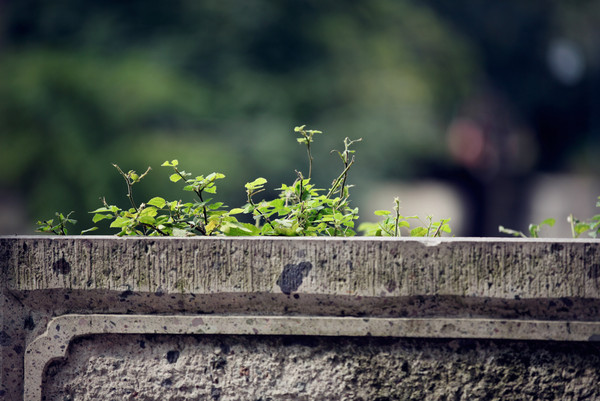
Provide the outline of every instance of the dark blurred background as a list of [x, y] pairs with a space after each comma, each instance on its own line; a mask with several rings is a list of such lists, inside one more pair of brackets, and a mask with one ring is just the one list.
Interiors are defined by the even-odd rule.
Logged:
[[315, 143], [314, 179], [319, 187], [327, 187], [339, 169], [339, 160], [328, 152], [342, 147], [343, 137], [364, 138], [356, 147], [357, 161], [350, 175], [355, 205], [360, 208], [362, 221], [375, 220], [373, 209], [392, 209], [394, 196], [400, 197], [405, 215], [432, 213], [434, 218], [451, 217], [455, 235], [498, 235], [498, 224], [524, 230], [530, 222], [554, 216], [558, 222], [555, 234], [568, 233], [565, 215], [572, 212], [585, 219], [595, 212], [600, 166], [600, 1], [417, 1], [355, 0], [351, 1], [185, 0], [80, 1], [0, 0], [0, 234], [33, 233], [35, 220], [51, 218], [55, 211], [74, 211], [79, 224], [74, 233], [93, 225], [87, 211], [100, 207], [101, 196], [126, 208], [125, 185], [111, 163], [143, 173], [148, 165], [154, 169], [134, 191], [139, 203], [157, 195], [172, 199], [187, 198], [178, 185], [168, 181], [169, 170], [159, 167], [164, 160], [177, 158], [184, 169], [198, 175], [218, 171], [228, 176], [218, 187], [218, 197], [233, 208], [245, 203], [243, 184], [260, 176], [267, 177], [271, 189], [295, 179], [294, 169], [306, 171], [306, 152], [294, 139], [293, 127], [302, 124], [326, 132]]

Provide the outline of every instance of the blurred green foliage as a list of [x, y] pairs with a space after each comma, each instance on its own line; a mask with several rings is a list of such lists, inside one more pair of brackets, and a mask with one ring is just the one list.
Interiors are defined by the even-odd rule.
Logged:
[[[197, 172], [223, 171], [229, 178], [229, 188], [220, 188], [222, 198], [235, 206], [243, 201], [245, 194], [235, 192], [253, 176], [270, 176], [275, 183], [290, 179], [294, 167], [301, 165], [304, 155], [289, 139], [292, 127], [306, 122], [330, 132], [314, 162], [325, 172], [338, 161], [326, 152], [346, 136], [364, 138], [355, 170], [370, 178], [387, 175], [410, 175], [417, 158], [444, 158], [442, 121], [457, 100], [467, 95], [472, 74], [477, 74], [468, 45], [429, 9], [409, 2], [357, 1], [342, 4], [328, 2], [216, 1], [129, 1], [83, 2], [68, 0], [60, 3], [27, 0], [6, 4], [0, 64], [4, 78], [0, 83], [0, 186], [24, 193], [31, 218], [51, 215], [54, 210], [76, 210], [80, 223], [88, 219], [80, 213], [98, 208], [102, 194], [110, 201], [121, 198], [125, 188], [109, 163], [118, 162], [125, 170], [157, 166], [165, 159], [177, 158]], [[163, 177], [148, 177], [138, 190], [141, 200], [149, 193], [171, 195]]]
[[[31, 221], [53, 215], [54, 210], [77, 210], [76, 220], [88, 221], [81, 213], [98, 208], [102, 194], [113, 203], [127, 190], [110, 164], [117, 163], [126, 171], [156, 167], [166, 159], [178, 159], [198, 174], [220, 171], [228, 176], [228, 185], [219, 188], [219, 196], [233, 208], [244, 202], [243, 183], [257, 176], [268, 176], [275, 186], [294, 179], [293, 169], [302, 166], [304, 154], [288, 140], [293, 127], [307, 123], [329, 133], [314, 156], [317, 172], [335, 169], [336, 157], [327, 153], [345, 137], [364, 138], [350, 180], [359, 185], [388, 177], [409, 177], [422, 174], [425, 166], [436, 165], [439, 171], [451, 165], [444, 138], [447, 125], [473, 93], [488, 86], [510, 99], [538, 136], [544, 167], [560, 164], [568, 150], [579, 152], [568, 157], [580, 163], [582, 151], [593, 157], [600, 144], [597, 138], [600, 90], [596, 77], [600, 66], [595, 38], [598, 32], [597, 1], [568, 3], [557, 1], [506, 2], [353, 0], [347, 2], [247, 0], [161, 1], [151, 0], [61, 1], [21, 0], [0, 3], [0, 178], [0, 190], [19, 194], [25, 201]], [[580, 84], [570, 87], [556, 82], [545, 65], [548, 42], [563, 37], [581, 46], [587, 68]], [[156, 168], [137, 189], [141, 199], [153, 194], [174, 197], [173, 189]], [[318, 187], [328, 187], [325, 176], [316, 175], [313, 180]]]

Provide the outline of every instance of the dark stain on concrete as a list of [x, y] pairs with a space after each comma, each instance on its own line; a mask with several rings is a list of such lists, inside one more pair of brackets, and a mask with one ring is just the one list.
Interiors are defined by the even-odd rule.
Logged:
[[227, 361], [225, 357], [219, 355], [214, 357], [211, 362], [211, 366], [213, 370], [224, 370], [226, 365], [227, 365]]
[[600, 276], [600, 264], [596, 263], [595, 263], [590, 266], [590, 270], [588, 272], [588, 278], [591, 279], [598, 279]]
[[211, 390], [211, 398], [216, 401], [217, 401], [220, 399], [221, 395], [221, 389], [217, 387], [212, 387]]
[[312, 264], [309, 262], [301, 262], [297, 264], [289, 264], [285, 265], [283, 270], [280, 276], [277, 281], [277, 285], [281, 288], [281, 290], [284, 294], [288, 295], [292, 292], [297, 290], [303, 282], [304, 277], [306, 277], [312, 268]]
[[560, 299], [566, 307], [571, 308], [573, 305], [573, 301], [570, 299], [566, 297], [562, 297], [564, 298], [560, 298]]
[[170, 350], [172, 351], [168, 351], [166, 355], [166, 358], [169, 364], [171, 364], [176, 363], [179, 358], [180, 354], [181, 353], [177, 350]]
[[4, 331], [0, 331], [0, 346], [7, 346], [11, 345], [12, 341], [11, 337]]
[[32, 316], [30, 315], [24, 319], [24, 329], [31, 330], [33, 330], [36, 326]]
[[52, 266], [52, 270], [57, 274], [61, 274], [63, 275], [68, 274], [71, 272], [71, 268], [70, 263], [66, 261], [64, 257], [54, 262]]

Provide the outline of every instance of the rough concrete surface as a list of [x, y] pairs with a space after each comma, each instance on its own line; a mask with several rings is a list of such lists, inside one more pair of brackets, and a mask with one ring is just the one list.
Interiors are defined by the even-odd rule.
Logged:
[[[563, 321], [567, 335], [572, 323], [600, 322], [600, 240], [532, 240], [487, 238], [415, 239], [350, 238], [186, 238], [38, 237], [0, 237], [0, 400], [18, 401], [23, 398], [24, 356], [29, 345], [42, 336], [54, 317], [70, 314], [177, 315], [215, 314], [228, 315], [353, 317], [362, 318], [415, 318], [506, 319]], [[430, 399], [469, 399], [469, 393], [486, 400], [485, 388], [495, 389], [502, 371], [497, 365], [520, 373], [514, 379], [501, 381], [511, 395], [500, 399], [527, 399], [535, 390], [544, 391], [539, 399], [561, 399], [599, 398], [595, 384], [581, 384], [596, 374], [594, 370], [579, 370], [598, 355], [592, 344], [546, 342], [534, 349], [535, 342], [492, 342], [469, 340], [473, 347], [464, 365], [448, 365], [431, 358], [432, 367], [418, 377], [434, 382], [431, 395], [444, 379], [452, 384], [458, 394]], [[359, 395], [370, 388], [367, 381], [348, 390], [347, 399], [424, 399], [428, 398], [372, 392]], [[215, 382], [201, 399], [227, 399], [226, 391]], [[403, 388], [404, 379], [377, 373], [390, 382], [381, 388]], [[371, 349], [367, 339], [354, 339], [356, 356]], [[426, 355], [436, 355], [436, 342], [415, 339], [413, 345], [430, 344]], [[426, 352], [414, 351], [406, 359], [413, 372], [421, 372], [410, 362]], [[435, 372], [458, 368], [457, 373], [438, 380]], [[335, 340], [319, 339], [323, 351], [338, 344]], [[552, 387], [546, 376], [559, 383], [562, 376], [564, 389]], [[494, 371], [490, 379], [471, 379], [471, 371], [476, 377]], [[455, 361], [461, 354], [448, 353], [442, 360]], [[257, 392], [256, 400], [280, 397], [276, 394], [263, 396]], [[51, 373], [68, 374], [69, 370], [52, 368]], [[180, 344], [177, 336], [160, 341]], [[505, 343], [515, 358], [505, 356]], [[97, 359], [106, 354], [99, 344]], [[131, 395], [111, 399], [138, 399]], [[329, 376], [323, 374], [306, 386]], [[79, 360], [68, 357], [65, 363], [70, 364]], [[269, 358], [281, 351], [268, 351]], [[529, 362], [521, 364], [520, 353]], [[337, 399], [341, 396], [322, 396], [326, 399]], [[186, 355], [182, 347], [178, 360]]]
[[422, 295], [449, 295], [500, 298], [554, 298], [567, 297], [600, 298], [600, 240], [570, 240], [554, 241], [479, 239], [451, 239], [313, 238], [151, 238], [85, 237], [16, 237], [0, 239], [0, 246], [8, 250], [0, 262], [7, 270], [8, 288], [17, 291], [54, 289], [127, 291], [153, 293], [249, 293], [350, 295], [365, 297], [385, 297]]
[[592, 400], [600, 398], [600, 347], [592, 344], [571, 344], [547, 342], [521, 342], [478, 340], [441, 340], [329, 337], [183, 336], [141, 335], [109, 336], [80, 338], [73, 343], [67, 363], [53, 365], [48, 370], [45, 392], [47, 401], [140, 400], [146, 401], [237, 400], [379, 400]]
[[[256, 335], [267, 336], [278, 335], [314, 337], [382, 337], [475, 339], [479, 338], [502, 339], [569, 341], [600, 341], [600, 322], [575, 322], [489, 319], [421, 318], [373, 318], [286, 316], [235, 316], [195, 315], [191, 316], [133, 315], [81, 315], [63, 315], [52, 320], [46, 332], [28, 345], [25, 354], [25, 401], [36, 401], [42, 399], [44, 373], [51, 362], [67, 358], [69, 346], [74, 339], [85, 336], [117, 334], [126, 337], [131, 334], [166, 334], [174, 336], [190, 334], [217, 335]], [[125, 359], [130, 355], [124, 354]]]

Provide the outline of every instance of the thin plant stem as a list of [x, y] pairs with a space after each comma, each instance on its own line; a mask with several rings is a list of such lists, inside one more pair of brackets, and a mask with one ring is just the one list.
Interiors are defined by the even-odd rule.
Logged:
[[342, 172], [334, 181], [326, 197], [330, 198], [337, 189], [339, 187], [340, 183], [343, 179], [354, 162], [354, 157], [352, 157], [351, 161], [346, 165], [344, 170]]

